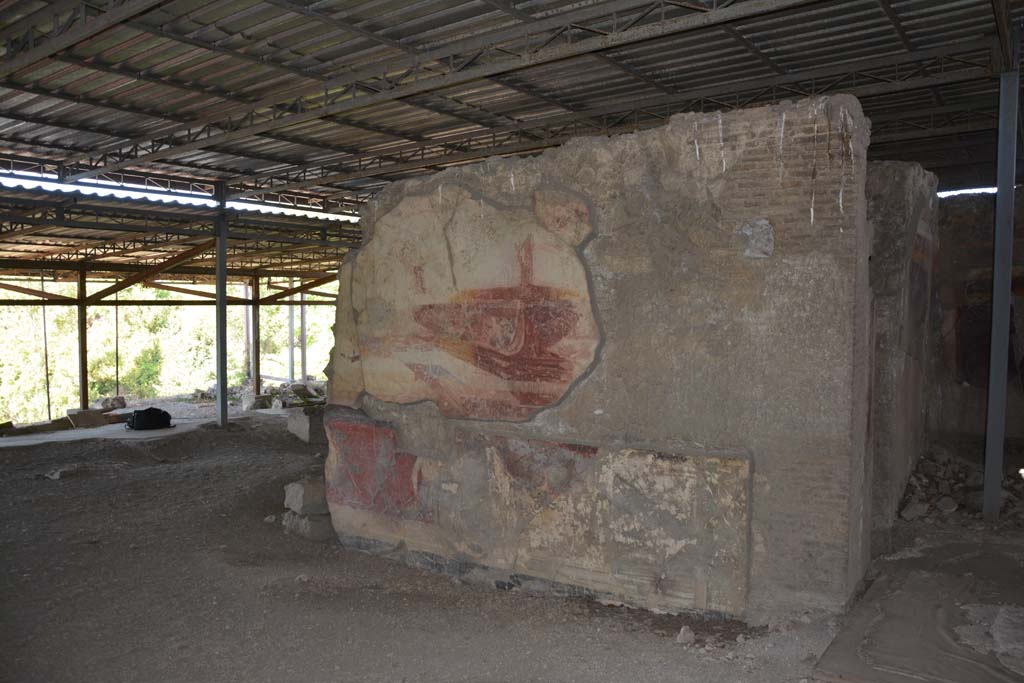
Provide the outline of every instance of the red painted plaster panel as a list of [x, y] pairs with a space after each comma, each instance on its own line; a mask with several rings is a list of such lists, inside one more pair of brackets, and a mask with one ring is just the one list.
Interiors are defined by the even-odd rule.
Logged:
[[369, 421], [333, 419], [324, 422], [333, 455], [326, 468], [327, 496], [331, 502], [393, 516], [425, 519], [426, 513], [420, 509], [418, 492], [421, 481], [416, 456], [396, 450], [396, 433], [389, 427]]

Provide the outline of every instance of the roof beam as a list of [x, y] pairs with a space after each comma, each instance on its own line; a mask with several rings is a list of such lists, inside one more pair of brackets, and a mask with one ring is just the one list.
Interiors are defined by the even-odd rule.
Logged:
[[[146, 117], [174, 125], [188, 124], [193, 120], [186, 116], [174, 116], [166, 112], [126, 104], [79, 94], [73, 94], [50, 90], [31, 84], [7, 82], [0, 83], [0, 87], [42, 97], [46, 97], [77, 104], [84, 104], [117, 112], [126, 112]], [[274, 155], [265, 153], [259, 154], [227, 148], [210, 148], [222, 154], [261, 162], [269, 166], [295, 163], [295, 158]], [[258, 137], [281, 142], [313, 148], [321, 148], [343, 153], [352, 153], [354, 148], [338, 147], [279, 134], [265, 134]], [[84, 131], [125, 140], [131, 139], [134, 134], [103, 127], [92, 127], [76, 126]], [[55, 59], [79, 66], [103, 70], [84, 60], [70, 59], [64, 56], [59, 56]], [[70, 128], [76, 124], [66, 124], [62, 122], [50, 123], [48, 119], [36, 116], [35, 121], [41, 125]], [[19, 117], [17, 113], [8, 114], [0, 111], [0, 117]], [[171, 83], [164, 81], [163, 86], [173, 87]], [[221, 169], [208, 169], [215, 172]]]
[[903, 111], [875, 114], [869, 111], [865, 112], [871, 120], [873, 126], [880, 123], [902, 121], [924, 117], [949, 114], [968, 115], [977, 115], [996, 119], [998, 102], [987, 102], [983, 99], [976, 99], [958, 104], [946, 105], [924, 108], [918, 108], [911, 111]]
[[1013, 43], [1013, 32], [1011, 28], [1011, 21], [1009, 7], [1009, 0], [990, 0], [991, 6], [995, 21], [997, 31], [1001, 61], [1001, 70], [1010, 70], [1013, 66], [1015, 49]]
[[[740, 108], [756, 103], [774, 102], [780, 99], [790, 99], [795, 95], [808, 97], [829, 92], [844, 92], [860, 96], [889, 94], [914, 89], [926, 89], [947, 84], [982, 78], [989, 74], [985, 69], [972, 69], [956, 74], [933, 76], [905, 82], [879, 83], [863, 86], [824, 87], [808, 91], [798, 91], [790, 87], [780, 89], [785, 91], [767, 100], [757, 96], [727, 105], [713, 95], [698, 97], [692, 105], [675, 108], [672, 112], [658, 116], [648, 114], [651, 106], [635, 110], [637, 114], [647, 114], [646, 120], [642, 122], [633, 121], [609, 127], [597, 134], [610, 135], [631, 132], [663, 124], [670, 114], [694, 111]], [[284, 184], [281, 188], [306, 188], [353, 181], [371, 174], [376, 177], [387, 174], [460, 164], [498, 156], [525, 154], [560, 145], [584, 133], [573, 130], [565, 134], [492, 148], [481, 148], [475, 151], [444, 156], [435, 156], [393, 165], [373, 165], [362, 171], [357, 170], [322, 177], [319, 182], [310, 180]], [[236, 194], [247, 196], [259, 195], [260, 190], [246, 190]], [[629, 121], [633, 112], [625, 112], [617, 118]], [[767, 93], [773, 90], [770, 86], [759, 90]]]
[[[451, 63], [447, 74], [417, 73], [382, 90], [357, 86], [361, 79], [379, 77], [385, 65], [377, 65], [329, 82], [332, 88], [345, 87], [344, 91], [325, 97], [319, 88], [315, 98], [300, 98], [287, 109], [280, 107], [282, 98], [274, 96], [250, 108], [248, 116], [236, 121], [222, 121], [217, 125], [140, 143], [118, 150], [117, 160], [103, 159], [93, 168], [73, 174], [70, 179], [78, 180], [107, 171], [168, 158], [175, 155], [245, 138], [249, 136], [378, 104], [405, 98], [509, 72], [677, 33], [712, 26], [810, 4], [822, 0], [749, 0], [744, 3], [702, 13], [696, 13], [621, 30], [567, 44], [552, 45], [474, 66]], [[418, 63], [435, 57], [425, 51], [409, 68], [415, 72]], [[473, 40], [483, 42], [479, 49], [493, 48], [485, 35]], [[525, 24], [517, 35], [528, 35], [535, 24]], [[603, 4], [598, 16], [609, 13], [612, 2]], [[536, 25], [547, 25], [547, 20], [540, 20]], [[563, 17], [551, 17], [561, 24]]]
[[[217, 293], [197, 290], [145, 280], [141, 282], [143, 286], [160, 290], [202, 297], [212, 299], [216, 299]], [[226, 300], [238, 302], [251, 303], [250, 300], [238, 297], [228, 296]]]
[[0, 41], [4, 42], [17, 39], [24, 40], [25, 36], [35, 30], [36, 25], [51, 25], [63, 14], [73, 10], [80, 4], [79, 0], [56, 0], [24, 16], [0, 30]]
[[[318, 296], [333, 299], [337, 299], [337, 294], [328, 292], [324, 292], [317, 290], [308, 290], [305, 292], [307, 295]], [[282, 291], [287, 289], [287, 287], [273, 284], [267, 284], [268, 289], [272, 289]]]
[[909, 52], [913, 51], [914, 47], [910, 39], [899, 18], [891, 4], [890, 0], [877, 0], [878, 4], [885, 14], [890, 24], [900, 40], [905, 50]]
[[[890, 0], [877, 0], [878, 4], [885, 14], [889, 22], [899, 39], [904, 48], [908, 52], [914, 52], [914, 46], [899, 17], [892, 5]], [[930, 90], [933, 100], [940, 106], [945, 103], [937, 87]]]
[[75, 302], [74, 298], [65, 296], [50, 292], [28, 288], [6, 283], [0, 283], [0, 289], [26, 294], [50, 300], [62, 300], [70, 302]]
[[[654, 78], [629, 65], [624, 64], [614, 57], [600, 53], [594, 53], [593, 56], [598, 60], [651, 86], [664, 93], [670, 93], [675, 91], [664, 85]], [[487, 4], [506, 14], [526, 23], [533, 23], [537, 20], [529, 13], [518, 9], [511, 0], [482, 0]], [[572, 108], [559, 105], [570, 110]]]
[[[109, 301], [99, 301], [89, 305], [125, 307], [136, 306], [215, 306], [217, 302], [203, 299], [195, 300], [153, 299], [149, 300], [126, 299]], [[0, 299], [0, 307], [13, 306], [67, 306], [76, 304], [75, 300], [69, 301], [28, 300], [22, 299]], [[289, 301], [278, 302], [278, 305], [295, 306], [306, 306], [310, 305], [327, 306], [337, 305], [332, 301], [323, 301], [307, 300], [302, 302], [297, 301], [293, 302]], [[248, 299], [238, 299], [228, 298], [227, 305], [252, 305]]]
[[[229, 49], [218, 44], [158, 28], [139, 22], [128, 22], [127, 26], [142, 32], [249, 61], [254, 64], [282, 71], [291, 75], [316, 80], [317, 84], [300, 93], [302, 88], [290, 90], [286, 95], [263, 99], [259, 104], [269, 106], [288, 102], [300, 94], [319, 95], [329, 88], [356, 83], [358, 79], [343, 77], [326, 81], [313, 70], [301, 69], [269, 60], [263, 57]], [[612, 12], [627, 10], [632, 7], [650, 4], [652, 0], [617, 0], [596, 13], [590, 8], [567, 13], [558, 17], [567, 20], [580, 21]], [[236, 103], [232, 106], [218, 108], [217, 113], [203, 119], [201, 123], [207, 124], [216, 122], [227, 116], [238, 114], [245, 115], [252, 103]], [[453, 56], [460, 50], [475, 49], [470, 40], [457, 41], [450, 46], [429, 51], [430, 58], [435, 60]], [[400, 61], [392, 60], [381, 67], [384, 72], [420, 65], [418, 53]], [[129, 144], [138, 144], [153, 140], [157, 136], [186, 130], [186, 128], [172, 126], [131, 140]], [[485, 127], [489, 124], [432, 106], [426, 108], [443, 115], [457, 117]], [[347, 117], [330, 116], [326, 119], [357, 128], [365, 125]], [[359, 78], [378, 78], [381, 72], [373, 67], [367, 67], [358, 72]], [[102, 145], [95, 149], [100, 153], [121, 148], [126, 143], [116, 142]], [[89, 157], [91, 153], [77, 152], [67, 155], [66, 160], [69, 164]], [[498, 31], [485, 34], [495, 40], [504, 40], [514, 37], [507, 31]], [[397, 131], [388, 131], [366, 127], [368, 131], [389, 134], [401, 133], [395, 137], [407, 137], [414, 140], [417, 136]], [[390, 83], [385, 80], [385, 86], [391, 87]], [[545, 23], [553, 22], [549, 18]]]
[[49, 228], [73, 228], [103, 231], [115, 231], [145, 233], [162, 233], [193, 236], [209, 236], [211, 231], [184, 228], [175, 226], [155, 226], [112, 223], [89, 222], [69, 219], [54, 219], [31, 217], [23, 217], [9, 213], [0, 215], [0, 224], [10, 224], [19, 226], [10, 230], [0, 231], [0, 237], [5, 237], [21, 230], [22, 226], [38, 227], [42, 230]]
[[405, 52], [419, 52], [416, 49], [377, 33], [363, 28], [358, 23], [337, 18], [333, 15], [323, 11], [288, 0], [262, 0], [266, 3], [295, 14], [299, 14], [329, 25], [346, 32], [355, 34], [372, 41]]
[[159, 264], [123, 279], [115, 284], [86, 297], [86, 303], [92, 304], [106, 297], [159, 274], [175, 266], [185, 263], [200, 254], [213, 248], [218, 241], [214, 239], [202, 243], [196, 246], [181, 252]]
[[[98, 134], [110, 137], [109, 131], [105, 132], [64, 121], [56, 121], [35, 116], [29, 116], [19, 113], [1, 112], [0, 118], [25, 123], [81, 132]], [[87, 147], [61, 144], [51, 141], [43, 142], [33, 138], [23, 137], [5, 133], [0, 139], [15, 144], [28, 146], [34, 150], [45, 149], [68, 156], [72, 154], [87, 153]], [[194, 176], [188, 179], [193, 183], [199, 184], [203, 182], [200, 178], [204, 175], [229, 173], [227, 172], [242, 173], [241, 169], [228, 170], [223, 168], [215, 169], [205, 166], [189, 163], [179, 160], [172, 160], [163, 163], [168, 166], [172, 166], [195, 173], [201, 177]], [[0, 153], [0, 159], [7, 159], [14, 155]], [[159, 173], [145, 174], [150, 177], [166, 177]], [[51, 160], [54, 167], [58, 165], [57, 161]], [[175, 181], [184, 181], [179, 178]]]
[[319, 286], [336, 280], [337, 275], [330, 275], [309, 281], [301, 285], [278, 292], [260, 299], [261, 305], [273, 303], [291, 296], [295, 294], [307, 291]]
[[[11, 270], [37, 272], [90, 272], [111, 273], [118, 272], [137, 273], [144, 267], [135, 264], [113, 263], [100, 263], [0, 257], [0, 270]], [[257, 275], [262, 277], [307, 278], [325, 277], [326, 270], [294, 269], [279, 269], [267, 268], [266, 267], [228, 268], [228, 275], [250, 278]], [[215, 274], [214, 268], [208, 267], [177, 266], [166, 271], [173, 274], [211, 276]]]
[[[266, 67], [304, 78], [314, 79], [319, 82], [321, 90], [329, 85], [327, 79], [310, 70], [300, 69], [262, 57], [258, 57], [189, 36], [179, 34], [138, 22], [129, 22], [129, 26], [134, 29], [173, 41], [181, 42], [192, 46], [210, 50], [233, 57], [242, 59]], [[450, 111], [429, 102], [409, 100], [407, 104], [435, 113], [480, 125], [487, 125], [480, 121], [464, 114]], [[286, 0], [267, 0], [272, 5], [307, 16], [334, 21], [329, 15]], [[343, 117], [326, 117], [340, 124], [372, 132], [382, 133], [383, 131]], [[401, 131], [390, 131], [383, 133], [406, 139], [413, 139], [415, 135]], [[244, 108], [252, 104], [253, 100], [234, 102], [234, 108]], [[346, 30], [350, 30], [348, 22], [340, 22]], [[497, 116], [490, 112], [483, 112], [492, 117]], [[326, 61], [317, 66], [325, 66]], [[418, 49], [411, 52], [418, 53]]]
[[126, 240], [121, 234], [116, 237], [96, 242], [84, 247], [80, 245], [44, 251], [45, 258], [65, 257], [71, 260], [96, 260], [112, 255], [123, 257], [129, 254], [144, 251], [158, 252], [157, 247], [161, 245], [176, 245], [187, 246], [196, 238], [190, 237], [182, 237], [175, 235], [151, 235], [146, 239], [141, 240], [137, 238]]
[[749, 39], [737, 30], [731, 26], [726, 25], [721, 28], [726, 33], [745, 48], [750, 53], [776, 74], [782, 75], [787, 72], [778, 63], [766, 54]]
[[[169, 226], [150, 226], [114, 223], [93, 223], [60, 218], [53, 219], [29, 217], [22, 217], [0, 214], [0, 224], [8, 223], [18, 226], [7, 230], [0, 231], [0, 243], [7, 242], [9, 237], [37, 234], [53, 228], [68, 228], [83, 229], [100, 232], [117, 232], [140, 233], [155, 235], [173, 235], [191, 237], [207, 237], [211, 234], [209, 229], [204, 230], [187, 227]], [[251, 240], [282, 244], [295, 244], [346, 249], [360, 246], [359, 237], [338, 236], [333, 239], [311, 238], [284, 235], [276, 232], [241, 231], [233, 228], [229, 233], [229, 238], [235, 240]], [[86, 239], [99, 239], [110, 242], [101, 237], [83, 238]], [[313, 228], [308, 228], [308, 232], [319, 232]]]
[[907, 131], [884, 133], [872, 136], [872, 144], [883, 144], [911, 140], [958, 135], [966, 133], [973, 133], [990, 131], [998, 129], [998, 121], [994, 120], [988, 123], [982, 122], [943, 126]]
[[37, 23], [32, 21], [24, 40], [19, 41], [25, 48], [20, 51], [13, 51], [10, 43], [4, 60], [0, 65], [0, 79], [33, 65], [61, 51], [101, 33], [119, 24], [148, 11], [161, 4], [167, 0], [129, 0], [120, 4], [113, 2], [108, 3], [108, 10], [97, 16], [92, 16], [84, 3], [76, 3], [69, 16], [63, 17], [59, 14], [52, 14], [51, 32], [38, 38], [35, 34]]
[[[273, 184], [228, 192], [234, 198], [256, 195], [265, 190], [295, 189], [322, 186], [326, 183], [345, 182], [365, 177], [477, 160], [498, 154], [519, 154], [557, 145], [580, 133], [578, 129], [564, 130], [572, 122], [596, 120], [603, 116], [616, 115], [623, 119], [641, 114], [649, 121], [656, 107], [666, 107], [668, 111], [658, 112], [662, 118], [706, 104], [705, 99], [727, 96], [750, 97], [744, 104], [758, 100], [758, 93], [770, 92], [772, 88], [785, 88], [788, 94], [812, 95], [827, 92], [848, 92], [859, 95], [875, 95], [917, 89], [987, 77], [990, 73], [987, 67], [965, 67], [962, 58], [955, 59], [960, 70], [950, 69], [941, 75], [895, 80], [883, 80], [863, 77], [874, 70], [890, 71], [894, 65], [932, 63], [942, 66], [942, 60], [973, 51], [984, 50], [988, 42], [965, 43], [952, 50], [945, 48], [922, 50], [896, 57], [873, 58], [825, 68], [767, 78], [757, 77], [679, 93], [636, 100], [623, 100], [598, 108], [536, 120], [527, 128], [511, 128], [464, 135], [458, 138], [461, 142], [494, 140], [503, 132], [501, 144], [471, 144], [471, 151], [449, 154], [436, 152], [437, 147], [410, 148], [405, 155], [410, 160], [397, 164], [385, 165], [372, 158], [356, 158], [347, 163], [315, 168], [303, 166], [293, 175], [282, 173], [257, 179]], [[629, 130], [628, 125], [613, 128], [596, 126], [592, 133], [607, 134]], [[520, 131], [534, 132], [531, 140], [523, 141], [513, 137]], [[228, 182], [237, 186], [252, 183], [254, 179], [240, 177]], [[284, 181], [273, 185], [275, 177]], [[511, 135], [514, 141], [506, 143]]]

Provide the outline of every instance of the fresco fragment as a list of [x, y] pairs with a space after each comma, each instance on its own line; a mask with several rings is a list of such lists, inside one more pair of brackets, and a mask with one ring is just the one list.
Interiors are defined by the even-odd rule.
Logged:
[[[335, 383], [364, 383], [366, 392], [379, 399], [400, 404], [432, 399], [445, 416], [520, 422], [558, 401], [593, 362], [599, 339], [585, 269], [575, 248], [591, 231], [586, 204], [570, 195], [547, 192], [532, 208], [509, 211], [456, 186], [422, 195], [409, 195], [375, 221], [374, 236], [356, 256], [352, 275], [351, 318], [339, 314], [339, 323], [355, 329], [336, 331], [337, 335], [357, 340], [360, 369], [352, 381], [335, 372]], [[351, 393], [336, 389], [334, 393], [348, 397]]]

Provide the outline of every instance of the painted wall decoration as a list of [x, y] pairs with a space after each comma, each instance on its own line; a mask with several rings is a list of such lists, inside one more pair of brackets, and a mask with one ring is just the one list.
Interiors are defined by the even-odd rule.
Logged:
[[358, 411], [332, 405], [324, 422], [332, 445], [325, 470], [333, 526], [343, 538], [372, 539], [393, 547], [497, 570], [492, 579], [514, 581], [531, 576], [569, 586], [585, 586], [608, 599], [670, 611], [698, 608], [740, 614], [746, 601], [751, 477], [749, 457], [743, 453], [675, 453], [587, 445], [454, 428], [449, 451], [443, 458], [417, 457], [400, 451], [393, 425], [370, 419]]
[[[533, 210], [511, 210], [457, 186], [443, 186], [433, 193], [407, 196], [376, 220], [372, 238], [343, 269], [338, 322], [340, 342], [332, 360], [333, 402], [352, 406], [362, 390], [381, 400], [400, 403], [433, 400], [447, 417], [522, 421], [558, 401], [593, 362], [599, 339], [585, 269], [576, 249], [592, 230], [587, 204], [570, 194], [551, 191], [536, 192]], [[342, 310], [348, 297], [352, 308]]]
[[344, 419], [333, 419], [325, 422], [325, 430], [329, 439], [330, 453], [326, 467], [327, 499], [336, 504], [396, 517], [405, 517], [426, 521], [430, 516], [419, 504], [419, 486], [423, 481], [416, 456], [398, 451], [396, 447], [396, 434], [392, 429], [369, 420], [348, 416]]
[[362, 216], [363, 246], [342, 264], [327, 412], [373, 422], [380, 439], [353, 438], [364, 430], [324, 418], [334, 435], [327, 467], [332, 521], [343, 542], [392, 549], [391, 555], [476, 579], [523, 586], [556, 585], [658, 610], [704, 609], [747, 615], [847, 604], [870, 558], [870, 466], [871, 296], [865, 183], [870, 126], [854, 98], [844, 95], [734, 111], [676, 115], [656, 129], [621, 136], [580, 138], [530, 157], [493, 159], [391, 183], [365, 205]]

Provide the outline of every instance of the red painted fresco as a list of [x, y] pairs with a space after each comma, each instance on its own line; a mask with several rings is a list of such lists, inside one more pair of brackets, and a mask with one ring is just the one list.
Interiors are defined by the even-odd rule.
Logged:
[[396, 434], [391, 428], [370, 421], [336, 419], [324, 421], [332, 449], [336, 456], [333, 460], [333, 471], [327, 471], [327, 495], [332, 502], [388, 515], [425, 520], [428, 514], [420, 508], [418, 492], [421, 481], [416, 456], [398, 451]]
[[505, 436], [458, 430], [456, 434], [456, 447], [468, 454], [484, 458], [484, 453], [493, 453], [500, 459], [502, 466], [516, 484], [522, 487], [541, 505], [546, 505], [559, 495], [568, 490], [581, 474], [591, 467], [598, 448], [591, 446]]
[[508, 394], [502, 393], [491, 396], [474, 395], [464, 390], [464, 386], [449, 372], [442, 367], [411, 363], [407, 363], [417, 380], [431, 387], [431, 397], [444, 415], [470, 416], [509, 419], [527, 419], [535, 408], [548, 405], [558, 398], [553, 392], [539, 392], [522, 397], [519, 392], [510, 392], [520, 403], [516, 404], [510, 402]]
[[[514, 382], [567, 383], [573, 379], [574, 363], [552, 351], [552, 347], [572, 332], [581, 318], [569, 291], [533, 284], [533, 242], [528, 238], [516, 252], [521, 282], [517, 285], [462, 291], [447, 303], [422, 305], [414, 311], [414, 319], [430, 333], [429, 339], [453, 356], [463, 360], [492, 375]], [[522, 392], [531, 405], [547, 405], [561, 392], [539, 392], [534, 390]]]

